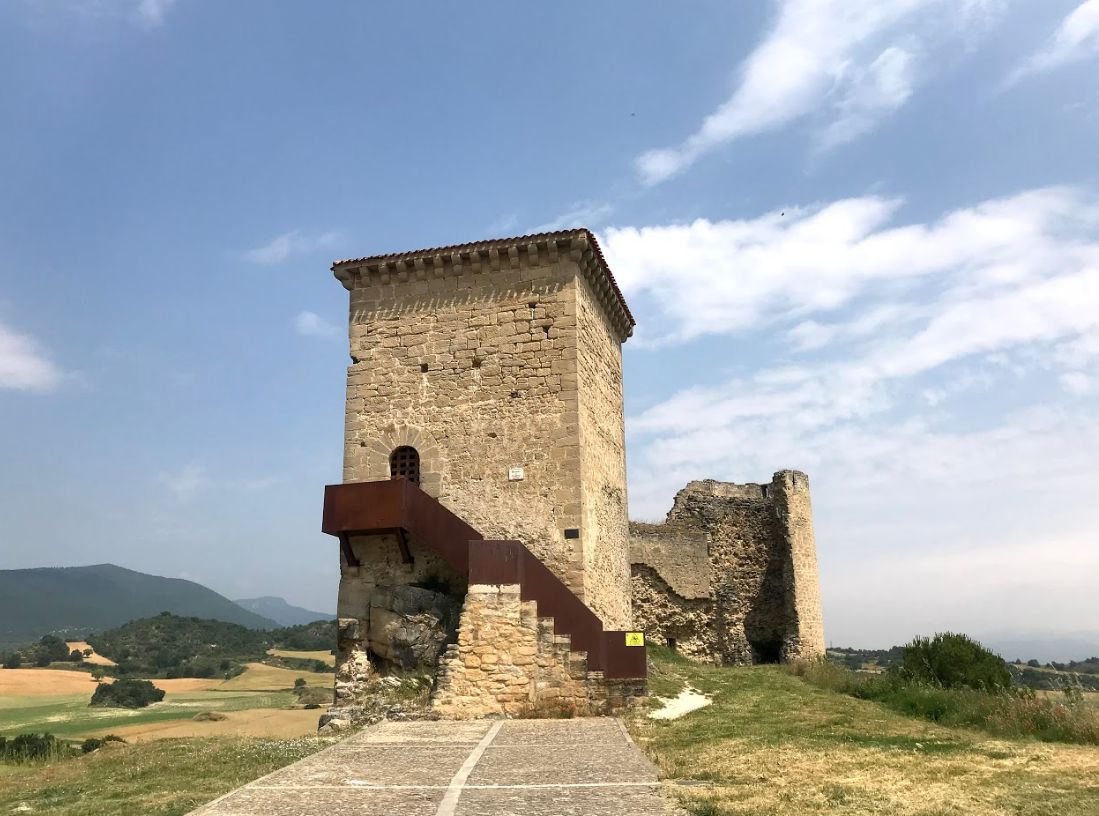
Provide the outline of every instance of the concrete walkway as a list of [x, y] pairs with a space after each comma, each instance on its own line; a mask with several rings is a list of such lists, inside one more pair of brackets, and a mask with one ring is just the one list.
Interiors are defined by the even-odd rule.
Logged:
[[661, 793], [655, 769], [629, 739], [621, 722], [609, 717], [566, 720], [521, 720], [458, 722], [382, 722], [307, 758], [245, 786], [193, 812], [194, 816], [421, 816], [656, 816], [678, 813]]

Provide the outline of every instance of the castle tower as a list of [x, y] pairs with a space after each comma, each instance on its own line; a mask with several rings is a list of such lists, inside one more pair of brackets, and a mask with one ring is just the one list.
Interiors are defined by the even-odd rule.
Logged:
[[350, 294], [349, 331], [351, 361], [347, 379], [344, 482], [366, 482], [404, 475], [488, 538], [519, 540], [599, 616], [607, 629], [626, 629], [631, 621], [621, 344], [631, 335], [634, 321], [592, 234], [586, 228], [341, 261], [332, 270]]

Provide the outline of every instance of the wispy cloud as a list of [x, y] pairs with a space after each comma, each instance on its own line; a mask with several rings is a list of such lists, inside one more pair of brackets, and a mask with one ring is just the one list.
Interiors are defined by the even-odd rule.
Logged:
[[136, 12], [139, 18], [144, 22], [150, 25], [159, 25], [163, 23], [168, 12], [175, 4], [177, 0], [139, 0]]
[[251, 249], [244, 253], [244, 258], [251, 263], [266, 265], [273, 265], [283, 263], [291, 257], [323, 249], [332, 249], [339, 243], [341, 236], [338, 232], [330, 231], [313, 234], [305, 233], [299, 230], [292, 230], [276, 237], [264, 245]]
[[[942, 7], [963, 18], [992, 14], [998, 4], [987, 0], [969, 0], [960, 4], [937, 0], [778, 0], [778, 16], [772, 28], [741, 66], [739, 82], [732, 96], [707, 117], [697, 131], [676, 147], [651, 150], [638, 157], [636, 167], [643, 183], [653, 185], [680, 173], [704, 155], [731, 141], [782, 127], [812, 113], [831, 108], [833, 120], [819, 138], [819, 147], [832, 147], [866, 132], [887, 114], [906, 103], [916, 82], [914, 55], [919, 39], [916, 22], [925, 23], [934, 7]], [[936, 28], [934, 23], [924, 26], [929, 37]]]
[[[726, 334], [785, 321], [802, 347], [817, 347], [837, 335], [858, 336], [858, 325], [826, 325], [818, 319], [859, 297], [872, 297], [876, 309], [886, 304], [890, 321], [913, 317], [913, 301], [903, 302], [897, 296], [916, 283], [935, 285], [943, 310], [970, 303], [980, 319], [980, 302], [1016, 296], [1032, 286], [1037, 297], [1046, 283], [1068, 286], [1076, 277], [1087, 301], [1099, 300], [1099, 291], [1086, 292], [1091, 269], [1099, 267], [1099, 199], [1078, 189], [1047, 187], [957, 210], [929, 223], [892, 225], [903, 202], [899, 199], [870, 196], [769, 213], [750, 220], [698, 221], [681, 225], [609, 228], [601, 234], [604, 249], [627, 294], [652, 297], [658, 320], [650, 320], [639, 336], [647, 342], [681, 342], [706, 334]], [[960, 324], [955, 336], [968, 336], [973, 329]], [[1066, 310], [1075, 310], [1070, 297], [1058, 303]]]
[[1050, 71], [1057, 68], [1089, 59], [1099, 57], [1099, 0], [1086, 0], [1063, 19], [1055, 31], [1042, 48], [1025, 60], [1006, 80], [1006, 85], [1010, 86], [1028, 75]]
[[[1078, 188], [1044, 188], [978, 203], [919, 223], [899, 223], [902, 201], [872, 196], [765, 214], [755, 219], [607, 230], [600, 238], [643, 328], [666, 344], [702, 340], [710, 357], [737, 359], [736, 373], [662, 395], [660, 401], [628, 417], [631, 514], [653, 519], [665, 512], [675, 491], [692, 478], [757, 481], [780, 467], [798, 467], [812, 474], [825, 589], [832, 637], [892, 642], [940, 626], [978, 625], [981, 604], [1003, 597], [1026, 575], [984, 543], [992, 540], [1057, 554], [1059, 567], [1035, 569], [1028, 577], [1079, 593], [1086, 583], [1075, 577], [1094, 566], [1093, 530], [1098, 523], [1099, 395], [1099, 197]], [[857, 584], [846, 575], [873, 564], [874, 596], [884, 607], [922, 611], [889, 613], [869, 628], [841, 596]], [[955, 599], [950, 578], [963, 562], [983, 582]], [[1094, 618], [1096, 601], [1074, 594], [1061, 611]], [[1046, 590], [1014, 617], [1038, 613]]]
[[199, 464], [192, 463], [170, 472], [161, 472], [157, 477], [157, 481], [179, 500], [189, 500], [204, 492], [212, 490], [229, 491], [236, 493], [257, 493], [266, 491], [284, 482], [284, 478], [276, 475], [233, 477], [214, 477], [206, 467]]
[[36, 341], [30, 336], [16, 332], [0, 323], [0, 388], [28, 391], [47, 391], [56, 387], [63, 377], [60, 369], [49, 359]]
[[76, 13], [88, 18], [108, 20], [127, 20], [138, 23], [149, 28], [159, 27], [163, 24], [172, 8], [177, 4], [177, 0], [36, 0], [30, 0], [36, 11], [69, 14]]
[[304, 336], [312, 336], [327, 337], [336, 335], [339, 331], [338, 327], [312, 311], [304, 310], [297, 315], [294, 322], [297, 333]]
[[555, 218], [543, 223], [528, 228], [530, 232], [545, 232], [584, 226], [593, 227], [603, 223], [614, 210], [613, 205], [605, 202], [585, 201], [573, 203], [568, 210]]
[[158, 481], [179, 499], [188, 499], [209, 485], [209, 478], [205, 469], [198, 465], [190, 464], [174, 472], [166, 472], [159, 474]]

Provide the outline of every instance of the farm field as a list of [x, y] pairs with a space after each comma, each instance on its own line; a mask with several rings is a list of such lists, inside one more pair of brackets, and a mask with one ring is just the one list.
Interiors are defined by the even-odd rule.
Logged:
[[314, 651], [306, 651], [279, 649], [270, 649], [267, 654], [278, 657], [308, 660], [316, 660], [321, 661], [330, 666], [335, 666], [335, 656], [329, 651], [324, 650]]
[[[0, 670], [0, 735], [9, 736], [29, 732], [48, 732], [63, 738], [80, 738], [113, 733], [128, 739], [148, 740], [163, 736], [192, 737], [231, 735], [288, 738], [314, 734], [320, 711], [297, 708], [295, 696], [290, 692], [296, 678], [303, 677], [310, 686], [324, 687], [332, 683], [332, 675], [299, 672], [251, 663], [244, 673], [230, 680], [187, 678], [152, 681], [167, 692], [164, 700], [142, 709], [105, 708], [88, 706], [97, 682], [84, 672], [44, 669]], [[205, 712], [216, 712], [227, 715], [227, 719], [213, 722], [193, 722], [193, 716]]]
[[70, 651], [74, 650], [83, 651], [91, 649], [92, 654], [83, 658], [84, 662], [94, 665], [105, 666], [113, 666], [117, 665], [114, 661], [95, 652], [93, 648], [85, 641], [66, 641], [66, 645]]

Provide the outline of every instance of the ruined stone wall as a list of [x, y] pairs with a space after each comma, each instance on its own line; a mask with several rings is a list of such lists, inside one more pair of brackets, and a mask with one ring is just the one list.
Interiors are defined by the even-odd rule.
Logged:
[[766, 662], [823, 654], [824, 642], [807, 476], [794, 471], [780, 471], [769, 485], [720, 483], [712, 480], [692, 482], [678, 493], [666, 522], [660, 525], [631, 523], [631, 559], [634, 624], [658, 644], [674, 639], [676, 649], [689, 656], [722, 664]]
[[582, 480], [580, 541], [586, 578], [584, 599], [599, 616], [607, 629], [628, 629], [631, 624], [630, 601], [629, 528], [626, 489], [624, 409], [621, 348], [605, 313], [587, 281], [580, 278], [577, 293], [578, 358], [576, 374], [579, 392], [579, 430]]
[[826, 647], [823, 629], [823, 618], [808, 479], [806, 475], [797, 471], [781, 471], [772, 483], [776, 510], [785, 537], [787, 556], [784, 579], [786, 614], [790, 624], [787, 629], [783, 652], [788, 659], [824, 655]]

